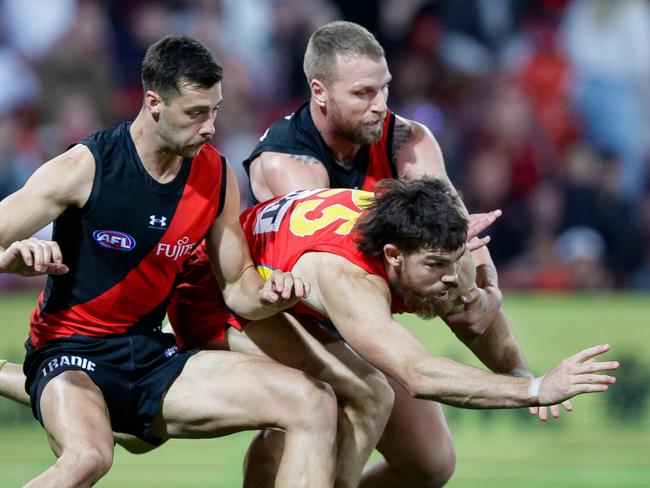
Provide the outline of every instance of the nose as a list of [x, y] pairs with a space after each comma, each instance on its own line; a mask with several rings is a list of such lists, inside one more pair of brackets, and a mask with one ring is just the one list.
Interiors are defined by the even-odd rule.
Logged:
[[441, 279], [444, 284], [450, 288], [454, 288], [458, 286], [459, 282], [458, 269], [454, 266], [452, 266]]
[[384, 113], [388, 110], [387, 103], [387, 93], [383, 90], [379, 90], [376, 96], [374, 97], [372, 107], [372, 111], [376, 113]]
[[208, 137], [208, 138], [213, 136], [215, 132], [214, 120], [216, 120], [212, 117], [209, 117], [201, 126], [199, 133], [202, 137]]

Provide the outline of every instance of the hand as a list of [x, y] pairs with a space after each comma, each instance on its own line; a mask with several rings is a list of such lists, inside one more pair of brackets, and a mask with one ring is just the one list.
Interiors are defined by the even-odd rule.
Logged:
[[495, 210], [487, 213], [471, 214], [469, 215], [469, 219], [467, 241], [467, 247], [470, 252], [472, 252], [486, 245], [490, 241], [490, 237], [486, 236], [482, 238], [477, 237], [480, 233], [495, 222], [497, 218], [501, 216], [502, 214], [501, 210]]
[[58, 244], [52, 241], [45, 241], [33, 237], [28, 239], [12, 243], [7, 249], [0, 253], [0, 272], [5, 272], [17, 274], [25, 276], [36, 276], [45, 274], [60, 275], [68, 272], [69, 268], [62, 263], [62, 254]]
[[484, 333], [493, 321], [500, 309], [502, 298], [502, 294], [498, 288], [489, 286], [484, 289], [475, 287], [459, 298], [464, 304], [461, 311], [447, 315], [444, 321], [452, 328], [459, 327], [463, 327], [475, 334], [480, 335]]
[[603, 374], [595, 374], [599, 372], [613, 370], [619, 367], [619, 363], [615, 361], [609, 361], [597, 362], [595, 357], [608, 351], [610, 345], [599, 345], [584, 350], [564, 360], [545, 375], [541, 383], [538, 397], [540, 405], [555, 405], [579, 394], [602, 392], [607, 391], [609, 384], [615, 383], [616, 377]]
[[[529, 412], [533, 415], [537, 416], [542, 422], [546, 422], [548, 419], [548, 411], [550, 408], [551, 416], [555, 419], [560, 418], [560, 405], [552, 405], [549, 407], [544, 406], [536, 407], [529, 407]], [[561, 404], [567, 412], [571, 412], [573, 410], [573, 406], [569, 400], [562, 402]]]
[[270, 278], [264, 285], [261, 291], [263, 301], [273, 305], [279, 310], [283, 310], [291, 307], [297, 303], [300, 299], [305, 298], [309, 295], [310, 288], [309, 284], [304, 282], [301, 278], [294, 276], [290, 273], [285, 273], [276, 269], [273, 272]]

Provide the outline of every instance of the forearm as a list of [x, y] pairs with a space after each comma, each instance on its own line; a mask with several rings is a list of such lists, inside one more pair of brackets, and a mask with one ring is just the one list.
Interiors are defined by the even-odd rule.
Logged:
[[494, 287], [498, 287], [498, 274], [489, 252], [488, 248], [485, 246], [472, 252], [472, 257], [476, 267], [476, 284], [481, 288]]
[[273, 315], [278, 311], [271, 303], [263, 299], [262, 289], [265, 282], [253, 266], [249, 266], [243, 270], [238, 280], [227, 284], [222, 290], [224, 301], [230, 310], [243, 317], [252, 320], [260, 320]]
[[417, 364], [412, 368], [412, 372], [404, 383], [413, 396], [417, 398], [433, 400], [461, 408], [483, 409], [494, 408], [511, 408], [526, 407], [531, 405], [528, 394], [529, 380], [525, 378], [493, 374], [440, 357], [425, 356], [420, 358]]
[[529, 369], [520, 346], [517, 341], [507, 318], [501, 308], [485, 332], [481, 335], [469, 334], [461, 334], [454, 331], [459, 339], [489, 368], [496, 373], [511, 374], [514, 370], [525, 371]]

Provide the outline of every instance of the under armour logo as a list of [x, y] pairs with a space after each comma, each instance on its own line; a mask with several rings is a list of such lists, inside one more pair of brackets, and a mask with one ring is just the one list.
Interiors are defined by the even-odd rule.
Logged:
[[159, 228], [165, 228], [167, 225], [167, 218], [163, 216], [159, 217], [159, 218], [155, 215], [150, 215], [149, 225], [150, 227]]

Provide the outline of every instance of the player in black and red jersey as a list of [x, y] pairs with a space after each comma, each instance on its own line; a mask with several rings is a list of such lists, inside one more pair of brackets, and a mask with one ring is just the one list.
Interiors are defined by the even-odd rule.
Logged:
[[[177, 276], [200, 241], [207, 237], [207, 249], [227, 306], [250, 319], [264, 318], [293, 304], [308, 293], [302, 281], [280, 272], [265, 283], [253, 268], [238, 218], [239, 198], [235, 177], [225, 160], [209, 143], [221, 98], [221, 67], [204, 45], [184, 36], [168, 36], [150, 47], [144, 59], [142, 74], [145, 93], [142, 108], [133, 122], [90, 136], [38, 169], [23, 188], [0, 202], [0, 271], [29, 275], [49, 274], [48, 281], [32, 316], [24, 368], [33, 411], [46, 430], [57, 461], [26, 486], [90, 487], [109, 470], [113, 459], [113, 430], [133, 435], [154, 445], [170, 437], [211, 437], [242, 429], [272, 425], [284, 430], [287, 437], [278, 484], [284, 486], [328, 486], [333, 483], [336, 419], [336, 399], [328, 386], [270, 360], [224, 351], [179, 350], [172, 335], [161, 332], [161, 323]], [[53, 242], [27, 238], [50, 221], [54, 221]]]

